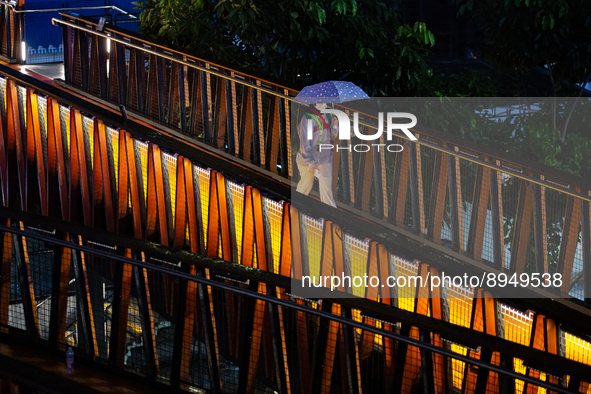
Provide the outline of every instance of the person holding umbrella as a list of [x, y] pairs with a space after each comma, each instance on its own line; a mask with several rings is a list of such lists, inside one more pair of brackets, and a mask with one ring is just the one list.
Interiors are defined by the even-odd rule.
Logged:
[[[308, 195], [313, 187], [315, 177], [319, 182], [319, 190], [321, 201], [336, 208], [336, 204], [333, 197], [332, 188], [332, 150], [326, 149], [322, 150], [318, 149], [321, 144], [331, 144], [332, 138], [336, 137], [338, 133], [338, 120], [336, 116], [332, 118], [319, 112], [326, 108], [328, 104], [322, 103], [317, 103], [314, 107], [310, 106], [304, 109], [304, 113], [300, 121], [298, 126], [299, 148], [296, 160], [300, 176], [296, 191], [303, 194]], [[308, 128], [310, 124], [312, 128], [312, 139], [308, 139]]]
[[[300, 176], [296, 191], [308, 195], [313, 187], [315, 177], [319, 182], [319, 190], [321, 201], [336, 208], [332, 190], [332, 166], [333, 154], [331, 149], [319, 149], [322, 144], [331, 144], [331, 140], [338, 135], [338, 117], [320, 113], [327, 107], [327, 103], [341, 103], [353, 100], [369, 98], [365, 92], [351, 82], [339, 81], [330, 81], [303, 88], [295, 98], [301, 103], [305, 105], [303, 115], [298, 125], [297, 131], [299, 139], [299, 147], [296, 160]], [[312, 127], [312, 138], [308, 139], [308, 126]]]

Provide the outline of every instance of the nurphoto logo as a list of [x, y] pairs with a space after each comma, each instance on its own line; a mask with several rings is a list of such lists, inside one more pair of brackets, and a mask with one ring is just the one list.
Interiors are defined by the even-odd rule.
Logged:
[[[388, 141], [392, 141], [392, 134], [393, 130], [400, 130], [411, 140], [416, 141], [417, 139], [409, 129], [417, 125], [417, 117], [411, 113], [399, 112], [388, 112], [386, 115], [386, 133]], [[359, 152], [368, 152], [372, 146], [376, 148], [379, 153], [381, 148], [394, 153], [403, 151], [403, 145], [397, 144], [358, 144], [347, 146], [342, 146], [330, 144], [319, 144], [319, 151], [336, 149], [337, 151], [344, 150]], [[345, 112], [334, 109], [322, 109], [320, 112], [324, 114], [331, 114], [338, 119], [338, 136], [339, 140], [351, 140], [351, 122], [349, 117]], [[353, 119], [353, 130], [356, 137], [363, 141], [372, 141], [379, 140], [384, 131], [384, 112], [378, 112], [378, 128], [375, 134], [362, 134], [359, 130], [359, 116], [358, 112], [354, 112]], [[307, 139], [312, 141], [314, 128], [312, 119], [308, 119], [307, 128]], [[402, 118], [411, 120], [407, 123], [394, 123], [394, 119], [400, 119]]]

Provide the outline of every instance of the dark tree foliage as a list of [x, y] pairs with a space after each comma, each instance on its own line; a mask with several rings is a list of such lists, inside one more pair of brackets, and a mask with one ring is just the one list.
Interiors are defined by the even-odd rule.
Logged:
[[[589, 82], [591, 77], [591, 2], [582, 0], [458, 0], [461, 13], [467, 13], [481, 22], [488, 38], [486, 59], [495, 66], [501, 69], [523, 73], [528, 73], [537, 68], [545, 70], [553, 96], [578, 96], [582, 93], [585, 82]], [[559, 108], [555, 108], [551, 128], [560, 130], [560, 139], [562, 143], [566, 142], [566, 136], [568, 128], [569, 116], [565, 116], [562, 123], [557, 121]]]
[[330, 80], [349, 80], [359, 85], [370, 95], [392, 96], [429, 94], [428, 81], [431, 72], [427, 63], [428, 47], [434, 45], [434, 37], [424, 23], [418, 22], [412, 26], [403, 24], [397, 11], [397, 2], [393, 0], [280, 0], [276, 1], [238, 0], [205, 1], [200, 0], [145, 0], [133, 4], [143, 11], [140, 17], [143, 33], [184, 50], [222, 62], [264, 73], [295, 87]]

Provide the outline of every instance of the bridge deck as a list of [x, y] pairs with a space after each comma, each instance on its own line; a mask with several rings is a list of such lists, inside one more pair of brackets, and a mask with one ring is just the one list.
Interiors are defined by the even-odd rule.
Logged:
[[[569, 230], [560, 247], [559, 268], [571, 277], [579, 233], [588, 236], [589, 199], [578, 183], [555, 186], [524, 167], [522, 175], [487, 156], [470, 161], [467, 152], [450, 148], [426, 138], [397, 159], [406, 176], [404, 193], [376, 194], [377, 211], [370, 211], [368, 179], [345, 175], [339, 179], [350, 193], [335, 211], [310, 198], [302, 205], [290, 205], [290, 162], [286, 108], [293, 91], [178, 54], [154, 53], [143, 40], [109, 28], [114, 44], [106, 62], [106, 38], [91, 30], [94, 22], [66, 17], [66, 86], [25, 70], [26, 75], [2, 68], [0, 84], [4, 92], [1, 158], [3, 235], [0, 304], [0, 329], [63, 349], [70, 339], [90, 359], [106, 360], [117, 369], [135, 369], [153, 381], [166, 380], [175, 388], [232, 392], [289, 391], [411, 392], [419, 383], [426, 391], [515, 392], [537, 385], [557, 392], [588, 391], [589, 347], [585, 330], [591, 320], [589, 310], [570, 300], [501, 300], [481, 289], [453, 289], [458, 297], [409, 298], [403, 293], [376, 301], [354, 299], [335, 302], [328, 297], [303, 301], [289, 296], [292, 256], [314, 260], [309, 269], [320, 270], [324, 262], [343, 265], [343, 255], [330, 258], [304, 244], [325, 242], [325, 250], [342, 250], [354, 269], [362, 271], [393, 260], [391, 267], [406, 269], [422, 276], [448, 266], [459, 272], [524, 269], [528, 246], [546, 244], [544, 216], [531, 206], [546, 207], [546, 192], [563, 194], [564, 227]], [[520, 203], [510, 215], [524, 225], [520, 250], [505, 262], [500, 229], [495, 229], [493, 261], [482, 261], [487, 204], [500, 207], [493, 190], [503, 172], [520, 176]], [[435, 158], [429, 180], [438, 185], [428, 205], [418, 198], [421, 150], [431, 149]], [[449, 249], [433, 231], [441, 226], [447, 191], [455, 208]], [[469, 198], [462, 197], [461, 163], [475, 168], [478, 175]], [[461, 205], [466, 199], [481, 207], [470, 212], [469, 238], [478, 249], [465, 246]], [[237, 121], [236, 85], [243, 83], [244, 121]], [[361, 164], [359, 174], [382, 174], [380, 160]], [[182, 112], [190, 104], [194, 112], [201, 106], [204, 124]], [[116, 104], [127, 105], [130, 117], [124, 125]], [[529, 257], [542, 268], [549, 257], [539, 253]], [[39, 274], [39, 266], [53, 272], [51, 281]], [[76, 298], [76, 312], [67, 310], [71, 296]], [[265, 99], [265, 110], [256, 90], [273, 97]], [[197, 94], [187, 101], [189, 84]], [[437, 220], [424, 220], [429, 209]], [[215, 104], [216, 116], [206, 110]], [[120, 85], [106, 89], [106, 81]], [[23, 307], [14, 318], [16, 304]], [[76, 326], [67, 320], [76, 315]]]

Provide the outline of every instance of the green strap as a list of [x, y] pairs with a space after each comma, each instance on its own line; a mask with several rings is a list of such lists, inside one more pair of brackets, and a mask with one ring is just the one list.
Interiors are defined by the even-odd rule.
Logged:
[[321, 142], [323, 131], [324, 129], [323, 124], [325, 124], [324, 120], [319, 119], [319, 116], [312, 113], [306, 113], [305, 115], [306, 117], [310, 116], [311, 117], [315, 120], [319, 127], [320, 131], [320, 137], [316, 144], [320, 146]]

